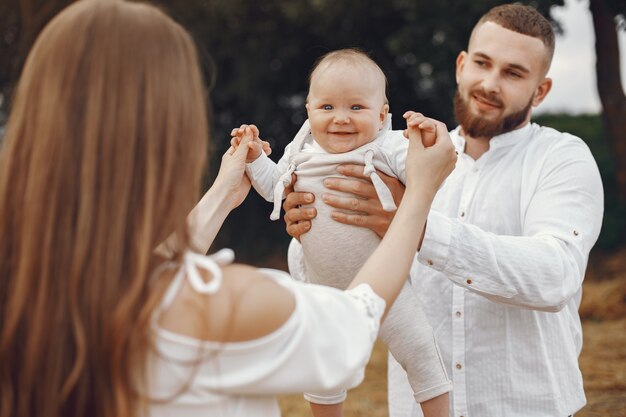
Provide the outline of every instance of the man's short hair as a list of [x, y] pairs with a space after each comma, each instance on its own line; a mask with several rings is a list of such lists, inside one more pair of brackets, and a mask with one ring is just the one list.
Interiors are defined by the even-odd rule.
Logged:
[[493, 8], [483, 15], [474, 28], [475, 29], [482, 24], [489, 21], [497, 24], [507, 29], [518, 33], [536, 38], [542, 41], [548, 50], [549, 63], [552, 59], [555, 47], [555, 37], [553, 28], [549, 21], [540, 13], [535, 8], [520, 4], [505, 4]]

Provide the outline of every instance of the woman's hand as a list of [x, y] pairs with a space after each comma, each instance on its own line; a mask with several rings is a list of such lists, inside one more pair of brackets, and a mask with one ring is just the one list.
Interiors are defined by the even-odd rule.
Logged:
[[[404, 117], [407, 121], [407, 128], [406, 135], [409, 141], [406, 164], [407, 190], [411, 187], [419, 187], [420, 192], [432, 192], [433, 197], [445, 179], [452, 171], [456, 163], [457, 156], [445, 124], [436, 120], [428, 118], [419, 113], [410, 111], [405, 113]], [[429, 137], [425, 142], [423, 135]]]
[[206, 253], [211, 245], [224, 221], [230, 212], [242, 203], [251, 188], [251, 184], [245, 173], [245, 160], [249, 149], [247, 144], [251, 139], [252, 133], [248, 130], [240, 145], [237, 149], [230, 147], [223, 156], [218, 174], [213, 184], [190, 213], [188, 217], [190, 236], [193, 246], [197, 251]]
[[246, 133], [246, 129], [249, 128], [253, 138], [247, 142], [248, 150], [246, 161], [246, 163], [252, 162], [260, 156], [262, 152], [269, 156], [272, 151], [269, 142], [261, 140], [259, 136], [260, 134], [259, 130], [256, 125], [252, 124], [248, 125], [243, 123], [239, 128], [234, 128], [231, 132], [231, 139], [230, 143], [233, 148], [237, 149], [240, 144], [243, 137]]
[[247, 126], [242, 136], [239, 146], [235, 149], [232, 145], [222, 157], [222, 160], [218, 174], [213, 186], [223, 188], [227, 196], [226, 204], [228, 205], [229, 210], [236, 208], [243, 202], [251, 187], [250, 181], [245, 174], [246, 157], [248, 152], [248, 143], [254, 139], [252, 130]]

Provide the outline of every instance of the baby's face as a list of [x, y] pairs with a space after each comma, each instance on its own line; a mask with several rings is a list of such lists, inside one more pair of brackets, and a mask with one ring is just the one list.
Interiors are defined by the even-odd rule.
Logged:
[[324, 150], [330, 153], [341, 153], [350, 151], [372, 141], [382, 126], [388, 111], [388, 106], [385, 102], [384, 91], [385, 87], [384, 80], [372, 69], [366, 67], [341, 63], [336, 63], [316, 72], [312, 77], [307, 105], [307, 111], [313, 137]]

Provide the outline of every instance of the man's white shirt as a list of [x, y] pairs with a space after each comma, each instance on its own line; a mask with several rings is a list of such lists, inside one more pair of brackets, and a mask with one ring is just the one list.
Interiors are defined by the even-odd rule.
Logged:
[[[452, 417], [565, 417], [581, 409], [586, 402], [578, 360], [582, 345], [582, 330], [578, 313], [583, 279], [589, 252], [600, 232], [603, 209], [603, 190], [597, 166], [586, 144], [577, 137], [535, 124], [490, 139], [490, 149], [476, 161], [464, 153], [465, 142], [457, 129], [451, 132], [459, 157], [456, 167], [436, 196], [428, 220], [424, 241], [412, 274], [413, 285], [434, 330], [453, 385], [451, 412]], [[390, 357], [389, 378], [390, 417], [416, 417], [422, 414], [414, 401], [403, 370]]]

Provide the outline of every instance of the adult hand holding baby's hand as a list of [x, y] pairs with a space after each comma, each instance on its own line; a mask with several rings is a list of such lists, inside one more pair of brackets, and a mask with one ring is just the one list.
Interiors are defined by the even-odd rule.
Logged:
[[246, 159], [246, 163], [252, 162], [258, 158], [263, 151], [267, 155], [271, 155], [271, 149], [269, 142], [261, 140], [259, 136], [259, 129], [253, 124], [248, 125], [243, 124], [238, 128], [232, 128], [230, 145], [236, 150], [240, 144], [243, 137], [246, 133], [246, 128], [248, 128], [251, 135], [250, 140], [247, 144], [249, 150]]
[[408, 128], [419, 128], [421, 135], [421, 139], [424, 147], [431, 147], [435, 142], [436, 134], [436, 123], [441, 123], [445, 128], [445, 124], [425, 116], [423, 114], [411, 111], [406, 111], [403, 116], [407, 123], [407, 129], [404, 130], [403, 134], [408, 140]]
[[247, 157], [249, 153], [249, 143], [252, 142], [254, 134], [250, 128], [246, 126], [243, 129], [242, 133], [236, 146], [231, 146], [222, 157], [222, 160], [217, 177], [212, 188], [215, 187], [223, 189], [229, 197], [229, 208], [233, 209], [242, 203], [251, 188], [251, 184], [245, 172], [245, 166]]
[[409, 140], [409, 145], [406, 163], [407, 177], [407, 190], [411, 187], [420, 187], [424, 191], [436, 192], [446, 178], [453, 170], [456, 162], [457, 156], [445, 124], [436, 120], [426, 117], [419, 113], [407, 112], [404, 116], [407, 121], [407, 127], [405, 134]]

